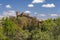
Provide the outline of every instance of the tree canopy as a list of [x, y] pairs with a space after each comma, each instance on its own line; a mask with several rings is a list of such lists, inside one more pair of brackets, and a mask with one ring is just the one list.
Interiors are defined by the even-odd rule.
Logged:
[[60, 18], [56, 18], [55, 20], [51, 19], [48, 19], [43, 21], [39, 21], [37, 18], [31, 17], [30, 18], [25, 16], [17, 16], [19, 17], [11, 18], [6, 17], [5, 19], [3, 18], [2, 17], [2, 21], [1, 25], [2, 24], [0, 27], [0, 40], [60, 40]]

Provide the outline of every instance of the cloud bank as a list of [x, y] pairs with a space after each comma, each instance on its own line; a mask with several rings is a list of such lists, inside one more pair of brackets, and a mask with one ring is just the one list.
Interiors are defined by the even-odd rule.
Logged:
[[42, 3], [46, 0], [33, 0], [32, 3]]
[[55, 4], [51, 3], [53, 4], [44, 4], [41, 6], [47, 8], [51, 8], [55, 7]]

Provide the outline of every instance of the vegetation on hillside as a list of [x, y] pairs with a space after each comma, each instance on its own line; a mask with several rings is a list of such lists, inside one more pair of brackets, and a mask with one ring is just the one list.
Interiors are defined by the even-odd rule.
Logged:
[[60, 40], [60, 18], [56, 18], [55, 20], [51, 19], [48, 19], [40, 22], [38, 19], [33, 17], [31, 18], [24, 16], [16, 16], [18, 17], [6, 18], [7, 19], [2, 18], [2, 26], [0, 26], [0, 40]]

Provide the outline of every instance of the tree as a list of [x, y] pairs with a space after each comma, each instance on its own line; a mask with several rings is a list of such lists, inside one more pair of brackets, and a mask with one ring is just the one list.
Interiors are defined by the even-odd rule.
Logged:
[[56, 25], [52, 19], [47, 19], [49, 20], [45, 20], [42, 24], [42, 28], [46, 30], [47, 31], [52, 31]]
[[16, 26], [13, 21], [9, 20], [11, 19], [6, 18], [3, 22], [3, 26], [5, 35], [11, 40], [13, 40], [16, 32], [15, 33], [16, 27]]
[[41, 32], [41, 30], [39, 29], [35, 30], [33, 30], [31, 31], [32, 35], [31, 33], [32, 37], [31, 35], [31, 40], [53, 40], [53, 38], [50, 33], [46, 32]]
[[54, 38], [56, 40], [58, 40], [60, 33], [60, 18], [56, 18], [54, 22], [55, 22], [56, 26], [55, 25], [53, 32], [52, 30]]
[[13, 21], [7, 18], [6, 18], [3, 23], [4, 32], [6, 36], [7, 36], [9, 40], [27, 40], [28, 36], [29, 36], [29, 32], [24, 30], [13, 22]]
[[1, 26], [0, 26], [0, 40], [6, 40], [8, 38], [4, 35], [3, 31], [3, 27]]

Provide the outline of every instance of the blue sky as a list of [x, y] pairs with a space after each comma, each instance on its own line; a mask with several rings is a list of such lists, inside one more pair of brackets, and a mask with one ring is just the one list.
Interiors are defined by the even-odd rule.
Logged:
[[35, 16], [40, 19], [53, 18], [60, 16], [60, 0], [0, 0], [0, 18], [2, 16], [15, 15], [15, 12], [18, 11], [23, 12], [30, 13], [31, 16]]

